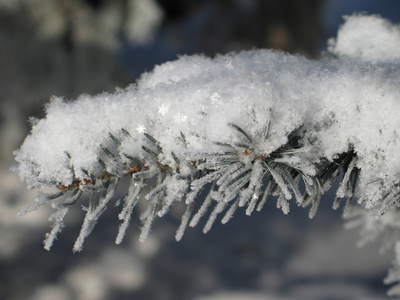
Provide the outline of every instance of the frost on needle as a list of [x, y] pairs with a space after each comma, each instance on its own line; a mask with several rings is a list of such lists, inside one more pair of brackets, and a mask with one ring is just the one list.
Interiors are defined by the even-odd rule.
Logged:
[[[336, 39], [329, 41], [330, 56], [317, 61], [272, 50], [257, 50], [209, 58], [200, 55], [183, 57], [156, 67], [152, 72], [143, 74], [137, 84], [111, 94], [106, 93], [95, 96], [83, 95], [71, 102], [54, 96], [46, 107], [46, 118], [35, 121], [30, 134], [16, 153], [17, 171], [29, 187], [41, 190], [33, 205], [20, 212], [24, 214], [50, 202], [55, 210], [51, 218], [53, 226], [45, 241], [45, 248], [49, 249], [64, 225], [64, 219], [73, 203], [83, 202], [86, 212], [81, 231], [74, 246], [74, 251], [81, 251], [84, 241], [110, 203], [121, 200], [120, 228], [116, 241], [121, 244], [136, 204], [141, 200], [148, 203], [141, 215], [142, 227], [140, 240], [145, 240], [155, 219], [166, 214], [175, 203], [180, 202], [187, 206], [175, 238], [181, 239], [186, 226], [196, 226], [205, 215], [204, 232], [208, 231], [221, 213], [222, 222], [227, 222], [238, 208], [244, 207], [247, 215], [260, 210], [269, 196], [276, 199], [277, 206], [287, 215], [291, 205], [310, 206], [310, 218], [315, 215], [321, 198], [338, 176], [341, 180], [333, 208], [344, 206], [344, 214], [349, 214], [353, 203], [373, 216], [397, 213], [400, 196], [400, 142], [398, 130], [400, 126], [400, 77], [399, 58], [400, 28], [376, 16], [355, 15], [347, 18]], [[113, 197], [120, 179], [130, 177], [130, 183], [122, 199]]]

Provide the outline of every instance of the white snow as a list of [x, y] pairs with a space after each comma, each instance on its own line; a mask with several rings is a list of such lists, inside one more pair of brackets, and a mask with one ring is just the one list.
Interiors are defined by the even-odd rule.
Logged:
[[[400, 124], [398, 116], [400, 109], [399, 93], [400, 69], [393, 55], [399, 53], [396, 42], [385, 43], [385, 52], [379, 51], [380, 61], [394, 61], [389, 64], [370, 64], [347, 56], [343, 59], [315, 61], [270, 50], [260, 50], [220, 56], [213, 59], [201, 56], [184, 57], [157, 67], [152, 73], [144, 74], [138, 84], [112, 94], [103, 94], [95, 96], [83, 95], [74, 102], [54, 97], [46, 107], [47, 116], [36, 124], [16, 155], [20, 177], [31, 187], [44, 187], [50, 183], [68, 186], [75, 180], [87, 179], [87, 172], [98, 179], [105, 172], [98, 159], [107, 162], [107, 172], [113, 173], [117, 168], [101, 148], [115, 148], [110, 133], [122, 143], [115, 149], [116, 155], [128, 154], [135, 157], [144, 157], [144, 152], [140, 147], [148, 142], [143, 133], [147, 133], [157, 140], [165, 155], [165, 163], [172, 162], [171, 152], [175, 153], [181, 161], [194, 161], [206, 152], [221, 151], [213, 142], [229, 143], [241, 141], [236, 132], [227, 126], [231, 123], [236, 124], [253, 136], [261, 133], [270, 121], [270, 137], [265, 141], [257, 141], [255, 150], [260, 155], [267, 155], [284, 143], [287, 134], [302, 124], [306, 127], [306, 138], [317, 139], [310, 148], [311, 153], [298, 154], [302, 161], [312, 163], [313, 157], [332, 159], [351, 148], [358, 154], [357, 167], [361, 169], [361, 186], [369, 207], [375, 206], [385, 192], [395, 184], [400, 171], [400, 158], [398, 154], [399, 139], [397, 130]], [[331, 50], [338, 54], [350, 55], [356, 46], [364, 47], [363, 33], [368, 24], [384, 36], [394, 32], [393, 40], [400, 42], [396, 35], [400, 29], [377, 17], [356, 15], [346, 18], [346, 22], [339, 31], [336, 47]], [[341, 38], [359, 36], [351, 43], [344, 43]], [[186, 137], [187, 145], [177, 142], [182, 133]], [[381, 37], [378, 33], [377, 47], [382, 44]], [[368, 35], [368, 43], [374, 44], [374, 40]], [[126, 130], [132, 137], [124, 135], [122, 129]], [[311, 175], [313, 171], [311, 166], [306, 170]], [[365, 56], [368, 62], [372, 56]], [[395, 53], [388, 56], [384, 53]]]
[[[267, 157], [275, 150], [288, 142], [288, 134], [302, 125], [305, 133], [302, 139], [303, 146], [300, 151], [289, 156], [287, 163], [302, 170], [305, 176], [315, 176], [318, 163], [323, 159], [332, 161], [345, 152], [352, 151], [357, 155], [356, 167], [360, 170], [357, 194], [360, 204], [367, 209], [385, 209], [394, 203], [384, 203], [385, 196], [398, 190], [400, 171], [399, 139], [400, 117], [400, 26], [391, 24], [378, 16], [353, 15], [345, 18], [345, 23], [339, 30], [337, 38], [330, 41], [329, 50], [336, 56], [315, 61], [298, 56], [270, 50], [256, 50], [209, 58], [201, 55], [180, 57], [177, 61], [166, 63], [143, 75], [137, 84], [111, 94], [83, 95], [73, 102], [54, 97], [46, 107], [46, 117], [33, 125], [31, 133], [16, 153], [17, 171], [30, 188], [45, 188], [56, 185], [67, 187], [78, 181], [82, 189], [89, 182], [96, 180], [96, 185], [109, 175], [119, 177], [128, 174], [131, 166], [130, 156], [138, 160], [151, 169], [144, 176], [153, 177], [158, 172], [151, 163], [151, 155], [161, 149], [157, 162], [173, 169], [178, 165], [186, 179], [172, 174], [149, 194], [153, 200], [146, 215], [143, 236], [147, 235], [162, 194], [167, 194], [161, 211], [163, 215], [175, 200], [188, 189], [191, 169], [187, 167], [214, 154], [226, 152], [226, 143], [244, 150], [237, 155], [239, 162], [224, 170], [217, 159], [209, 159], [204, 163], [214, 169], [218, 185], [227, 189], [212, 190], [210, 194], [218, 203], [204, 231], [210, 228], [215, 217], [233, 199], [232, 195], [243, 188], [248, 180], [252, 181], [239, 206], [252, 202], [249, 214], [255, 205], [249, 197], [258, 194], [262, 172], [251, 165], [260, 157]], [[277, 168], [267, 165], [267, 169], [283, 191], [278, 204], [287, 214], [292, 193], [285, 185], [291, 180]], [[89, 229], [104, 208], [99, 206], [92, 209], [96, 214], [85, 221]], [[231, 186], [220, 170], [231, 172], [231, 176], [243, 176]], [[211, 175], [204, 182], [192, 187], [193, 191], [214, 180]], [[108, 202], [113, 194], [105, 194], [103, 200]], [[260, 175], [251, 177], [249, 170]], [[91, 232], [80, 232], [83, 238]], [[194, 168], [199, 171], [205, 165]], [[77, 247], [80, 251], [82, 239]]]
[[391, 24], [391, 22], [378, 16], [372, 15], [360, 15], [347, 16], [344, 18], [346, 22], [339, 30], [337, 38], [329, 40], [329, 49], [331, 52], [341, 56], [348, 56], [354, 58], [359, 58], [365, 61], [372, 62], [395, 61], [400, 58], [400, 30], [399, 26]]

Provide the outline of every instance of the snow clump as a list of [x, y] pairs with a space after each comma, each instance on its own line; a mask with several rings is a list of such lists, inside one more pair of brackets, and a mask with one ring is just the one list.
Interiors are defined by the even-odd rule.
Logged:
[[[348, 197], [350, 205], [355, 195], [360, 206], [377, 216], [390, 210], [390, 215], [396, 214], [400, 195], [400, 117], [400, 27], [378, 16], [354, 15], [346, 17], [335, 39], [329, 41], [329, 50], [336, 57], [316, 61], [272, 50], [257, 50], [218, 56], [211, 58], [200, 55], [181, 57], [176, 61], [156, 66], [152, 72], [143, 74], [136, 84], [112, 94], [106, 93], [95, 96], [83, 95], [73, 102], [55, 96], [46, 107], [46, 118], [33, 121], [32, 131], [19, 150], [15, 152], [19, 176], [32, 188], [45, 189], [56, 186], [62, 191], [57, 196], [74, 191], [70, 199], [55, 207], [58, 211], [54, 218], [55, 224], [46, 244], [48, 249], [61, 227], [68, 206], [76, 202], [80, 194], [88, 189], [106, 190], [98, 204], [93, 200], [88, 208], [81, 234], [74, 249], [80, 251], [84, 240], [109, 202], [116, 187], [116, 179], [131, 175], [132, 181], [120, 218], [124, 220], [117, 243], [122, 239], [133, 208], [147, 179], [157, 177], [157, 186], [145, 196], [150, 204], [142, 219], [145, 239], [155, 215], [163, 216], [172, 204], [184, 198], [188, 207], [177, 235], [178, 240], [187, 224], [195, 225], [213, 200], [217, 204], [206, 226], [206, 232], [218, 214], [231, 204], [223, 223], [230, 218], [237, 207], [248, 205], [247, 213], [251, 214], [257, 203], [261, 209], [268, 193], [279, 196], [277, 204], [286, 214], [289, 210], [289, 201], [293, 196], [299, 205], [312, 204], [314, 215], [321, 194], [327, 190], [334, 179], [342, 173], [342, 182], [337, 194], [339, 199]], [[192, 216], [193, 202], [203, 189], [210, 189], [198, 214]], [[55, 195], [38, 198], [29, 211], [53, 199]], [[307, 196], [302, 197], [298, 185], [300, 179], [305, 183]], [[273, 187], [263, 185], [268, 180]]]

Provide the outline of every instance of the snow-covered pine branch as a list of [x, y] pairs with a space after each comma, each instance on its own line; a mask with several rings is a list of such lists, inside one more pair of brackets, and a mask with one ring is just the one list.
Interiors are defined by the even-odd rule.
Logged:
[[[46, 107], [46, 118], [33, 121], [32, 131], [16, 154], [17, 172], [29, 187], [44, 190], [55, 187], [60, 191], [51, 194], [40, 193], [33, 205], [19, 213], [24, 214], [50, 202], [56, 210], [52, 217], [53, 227], [46, 237], [45, 248], [49, 249], [60, 231], [69, 208], [84, 194], [90, 194], [82, 227], [73, 251], [82, 251], [83, 243], [108, 205], [115, 200], [113, 196], [121, 177], [130, 177], [131, 183], [122, 200], [121, 225], [116, 241], [120, 244], [130, 221], [132, 212], [142, 195], [149, 204], [141, 216], [143, 224], [140, 240], [145, 240], [156, 217], [162, 217], [177, 202], [185, 202], [186, 209], [176, 236], [179, 241], [187, 226], [194, 226], [207, 214], [204, 231], [208, 231], [221, 213], [222, 222], [228, 222], [238, 207], [245, 207], [248, 215], [261, 209], [269, 196], [276, 196], [278, 207], [287, 215], [291, 205], [310, 206], [310, 218], [315, 215], [322, 195], [329, 189], [336, 178], [341, 177], [334, 208], [342, 206], [348, 215], [353, 202], [363, 208], [365, 224], [377, 223], [397, 216], [400, 196], [400, 139], [398, 129], [400, 125], [400, 28], [376, 16], [355, 15], [347, 18], [336, 39], [330, 41], [330, 57], [316, 61], [271, 50], [258, 50], [209, 58], [202, 56], [184, 56], [176, 61], [157, 66], [152, 73], [143, 74], [137, 84], [111, 94], [82, 95], [75, 102], [54, 97]], [[143, 195], [146, 183], [155, 179], [156, 185]], [[392, 277], [398, 280], [400, 272], [392, 271]], [[393, 241], [400, 240], [397, 230]]]

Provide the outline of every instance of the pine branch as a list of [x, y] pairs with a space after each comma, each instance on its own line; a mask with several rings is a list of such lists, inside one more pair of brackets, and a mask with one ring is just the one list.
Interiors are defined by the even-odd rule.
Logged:
[[[46, 108], [47, 117], [35, 123], [30, 134], [16, 153], [17, 171], [28, 187], [43, 190], [31, 206], [19, 212], [20, 216], [51, 202], [54, 209], [52, 230], [46, 235], [45, 248], [49, 249], [65, 225], [64, 221], [71, 206], [80, 203], [85, 207], [86, 214], [73, 250], [81, 252], [84, 242], [111, 202], [123, 203], [118, 217], [121, 222], [116, 240], [117, 245], [122, 242], [132, 217], [133, 210], [143, 206], [137, 202], [145, 202], [148, 206], [139, 214], [142, 225], [139, 240], [145, 240], [157, 218], [165, 216], [177, 202], [186, 206], [175, 237], [180, 241], [186, 229], [204, 223], [203, 232], [209, 231], [217, 220], [227, 223], [239, 209], [249, 215], [261, 210], [271, 197], [284, 214], [288, 214], [292, 204], [309, 208], [310, 219], [315, 216], [323, 195], [333, 187], [337, 179], [339, 183], [333, 203], [334, 210], [342, 206], [344, 216], [359, 218], [352, 223], [362, 224], [367, 240], [383, 235], [392, 245], [400, 240], [399, 208], [400, 204], [400, 185], [399, 90], [400, 66], [397, 54], [387, 53], [388, 45], [398, 53], [398, 44], [389, 44], [400, 39], [400, 27], [393, 26], [377, 17], [353, 16], [345, 22], [359, 22], [359, 26], [344, 26], [339, 30], [350, 40], [357, 35], [351, 31], [373, 25], [392, 39], [372, 45], [369, 33], [359, 44], [343, 46], [340, 38], [331, 44], [330, 50], [336, 57], [314, 61], [273, 51], [261, 50], [221, 56], [211, 59], [202, 56], [182, 57], [177, 61], [158, 66], [152, 73], [144, 74], [136, 85], [112, 94], [103, 94], [92, 97], [85, 94], [75, 101], [68, 102], [54, 97]], [[122, 199], [113, 199], [118, 183], [125, 176], [131, 179]], [[400, 272], [400, 253], [389, 281], [398, 280]], [[52, 194], [48, 193], [49, 188], [59, 190]]]
[[[74, 247], [74, 251], [81, 251], [84, 241], [93, 229], [97, 221], [111, 201], [119, 180], [123, 177], [130, 176], [131, 180], [128, 191], [122, 199], [124, 206], [118, 218], [122, 221], [116, 241], [117, 245], [121, 243], [131, 220], [132, 212], [141, 197], [149, 202], [148, 207], [141, 217], [143, 224], [140, 240], [144, 241], [149, 233], [155, 218], [164, 216], [175, 202], [184, 201], [187, 206], [175, 238], [180, 241], [187, 226], [196, 226], [202, 216], [204, 216], [212, 203], [217, 202], [204, 226], [204, 232], [209, 231], [220, 213], [226, 212], [221, 223], [227, 223], [239, 207], [247, 207], [246, 214], [251, 215], [255, 208], [260, 211], [269, 196], [277, 196], [277, 205], [286, 215], [289, 211], [289, 201], [294, 197], [298, 205], [306, 206], [311, 203], [310, 217], [314, 216], [322, 195], [340, 173], [344, 174], [338, 193], [338, 199], [342, 199], [347, 192], [350, 199], [355, 191], [350, 178], [354, 171], [356, 158], [354, 151], [344, 154], [334, 161], [314, 165], [312, 169], [317, 168], [316, 175], [310, 174], [307, 169], [303, 170], [301, 164], [293, 163], [293, 158], [300, 158], [307, 151], [302, 143], [305, 133], [302, 125], [287, 134], [286, 143], [279, 146], [268, 155], [257, 152], [256, 140], [261, 136], [267, 143], [269, 138], [268, 130], [262, 133], [257, 133], [253, 136], [246, 130], [232, 122], [228, 126], [238, 137], [238, 141], [232, 144], [216, 142], [218, 151], [205, 154], [202, 160], [185, 160], [171, 151], [172, 160], [167, 164], [161, 160], [165, 155], [159, 142], [152, 136], [146, 133], [144, 135], [147, 145], [141, 147], [143, 152], [136, 154], [140, 159], [121, 152], [119, 148], [124, 142], [111, 133], [107, 133], [114, 144], [101, 145], [102, 158], [98, 159], [104, 172], [96, 177], [87, 171], [82, 172], [88, 177], [82, 180], [74, 179], [71, 185], [66, 186], [56, 183], [56, 187], [62, 191], [46, 196], [30, 207], [20, 213], [24, 214], [59, 197], [64, 196], [62, 201], [53, 205], [56, 210], [52, 217], [55, 223], [52, 230], [46, 237], [45, 248], [49, 249], [64, 226], [64, 219], [71, 206], [78, 202], [83, 193], [91, 194], [82, 228]], [[143, 196], [143, 187], [157, 177], [157, 185]], [[195, 203], [204, 199], [203, 205], [195, 212]], [[126, 129], [121, 129], [126, 139], [132, 137]], [[124, 168], [115, 172], [109, 171], [115, 169], [115, 165]], [[300, 191], [302, 186], [307, 186], [303, 196]], [[102, 194], [96, 205], [96, 194]], [[339, 205], [339, 200], [335, 200], [335, 207]], [[184, 137], [181, 141], [187, 146]], [[271, 127], [268, 121], [267, 128]]]

